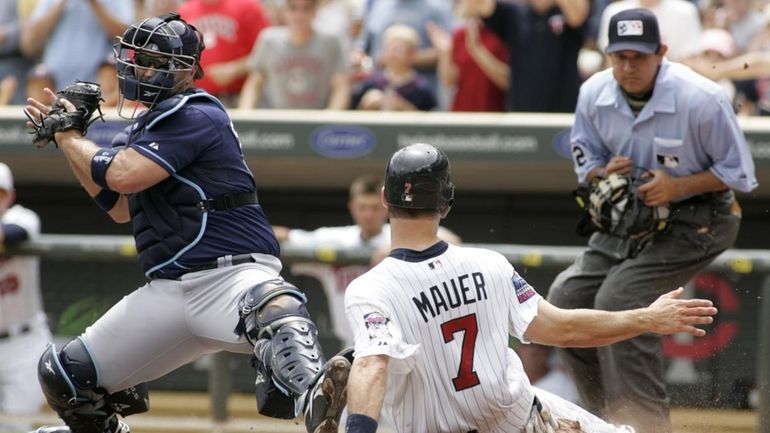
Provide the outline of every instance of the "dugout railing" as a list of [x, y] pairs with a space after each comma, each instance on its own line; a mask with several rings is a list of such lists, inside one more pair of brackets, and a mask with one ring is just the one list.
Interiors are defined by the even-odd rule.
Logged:
[[[756, 316], [744, 318], [756, 326], [756, 380], [758, 396], [759, 433], [770, 433], [770, 250], [748, 250], [733, 249], [721, 254], [706, 270], [718, 274], [759, 276], [746, 291], [746, 296], [756, 302]], [[4, 252], [4, 254], [38, 255], [45, 259], [55, 260], [60, 259], [94, 262], [107, 261], [136, 261], [136, 253], [133, 238], [128, 236], [73, 235], [45, 234], [36, 239]], [[471, 244], [465, 245], [492, 249], [502, 254], [520, 271], [525, 270], [548, 269], [557, 272], [570, 264], [582, 249], [578, 247], [499, 244]], [[310, 248], [284, 242], [281, 257], [284, 263], [368, 264], [372, 250], [360, 249], [345, 249], [328, 247]], [[213, 357], [208, 382], [213, 419], [223, 420], [227, 417], [226, 402], [230, 389], [230, 377], [227, 372], [228, 366], [224, 358]], [[729, 297], [721, 298], [719, 290], [708, 289], [707, 294], [715, 296], [717, 305], [723, 311], [729, 311], [736, 299]], [[693, 345], [690, 349], [694, 357], [701, 359], [710, 355], [707, 349]], [[673, 353], [680, 353], [683, 346], [673, 345]], [[724, 334], [725, 329], [714, 329], [714, 334]]]

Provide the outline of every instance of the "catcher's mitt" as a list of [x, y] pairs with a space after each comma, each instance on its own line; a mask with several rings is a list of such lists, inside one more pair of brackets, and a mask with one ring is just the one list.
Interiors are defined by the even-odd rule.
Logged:
[[584, 235], [597, 231], [623, 238], [640, 239], [664, 230], [668, 227], [669, 206], [650, 207], [645, 205], [637, 190], [639, 183], [626, 176], [611, 174], [606, 177], [589, 185], [582, 185], [575, 190], [574, 195], [579, 205], [585, 212], [578, 226], [578, 232]]
[[[34, 119], [25, 109], [25, 114], [33, 125], [33, 131], [29, 132], [34, 135], [33, 142], [43, 147], [47, 142], [51, 141], [58, 146], [55, 140], [55, 133], [75, 129], [85, 134], [88, 127], [97, 119], [103, 119], [103, 114], [100, 109], [100, 102], [104, 101], [101, 95], [101, 89], [99, 84], [85, 81], [78, 81], [58, 92], [56, 101], [52, 106], [47, 115], [40, 115], [40, 119]], [[60, 99], [65, 99], [74, 105], [77, 110], [73, 112], [67, 112]], [[94, 112], [98, 112], [99, 116], [92, 118]]]

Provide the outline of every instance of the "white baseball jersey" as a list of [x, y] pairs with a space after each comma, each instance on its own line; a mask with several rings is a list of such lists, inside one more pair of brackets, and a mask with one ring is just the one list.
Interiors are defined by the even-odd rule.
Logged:
[[[39, 258], [32, 256], [0, 257], [0, 412], [16, 414], [35, 414], [40, 408], [44, 398], [41, 388], [37, 384], [37, 362], [51, 338], [42, 305], [39, 277]], [[7, 210], [0, 221], [4, 230], [10, 229], [9, 225], [17, 226], [26, 231], [29, 238], [36, 238], [40, 232], [40, 220], [36, 213], [19, 205], [16, 205]], [[0, 431], [18, 431], [29, 430], [30, 426], [22, 424], [0, 424]]]
[[[13, 332], [15, 327], [39, 322], [43, 313], [40, 289], [39, 274], [39, 258], [32, 256], [13, 256], [0, 259], [0, 333]], [[14, 205], [3, 215], [0, 221], [3, 225], [10, 224], [18, 226], [26, 231], [30, 239], [37, 237], [40, 233], [40, 220], [36, 213], [19, 205]]]
[[530, 385], [519, 358], [509, 346], [509, 334], [528, 344], [523, 334], [536, 315], [541, 296], [520, 276], [503, 256], [490, 250], [453, 246], [442, 241], [421, 252], [398, 248], [373, 269], [351, 283], [345, 294], [346, 313], [355, 335], [355, 357], [385, 354], [390, 357], [387, 386], [382, 414], [400, 433], [463, 433], [475, 430], [485, 433], [504, 433], [519, 432], [529, 418], [535, 394], [557, 416], [579, 421], [585, 432], [592, 433], [629, 432], [605, 422], [566, 400]]
[[340, 226], [330, 227], [323, 227], [310, 231], [299, 229], [290, 229], [288, 236], [288, 240], [293, 243], [297, 243], [308, 244], [312, 246], [318, 246], [323, 245], [333, 247], [370, 247], [375, 248], [387, 245], [390, 240], [390, 224], [384, 224], [381, 231], [378, 235], [366, 240], [361, 237], [361, 228], [357, 225]]
[[467, 432], [473, 430], [488, 432], [516, 432], [525, 424], [531, 409], [534, 392], [515, 353], [508, 348], [509, 333], [524, 341], [523, 334], [535, 316], [540, 295], [518, 275], [502, 255], [488, 250], [451, 246], [443, 241], [422, 252], [398, 249], [382, 262], [350, 285], [345, 296], [346, 313], [355, 334], [355, 357], [385, 353], [391, 358], [383, 414], [392, 421], [399, 432]]
[[[327, 297], [333, 331], [337, 337], [347, 345], [352, 345], [352, 332], [345, 317], [344, 306], [343, 302], [345, 290], [349, 283], [369, 270], [370, 266], [358, 265], [331, 265], [315, 262], [313, 263], [299, 263], [291, 266], [291, 271], [297, 275], [308, 275], [320, 280]], [[377, 236], [364, 240], [361, 235], [361, 228], [357, 225], [330, 227], [323, 227], [310, 231], [295, 229], [290, 230], [288, 236], [289, 242], [308, 247], [355, 248], [379, 248], [386, 245], [390, 242], [390, 224], [385, 224]]]

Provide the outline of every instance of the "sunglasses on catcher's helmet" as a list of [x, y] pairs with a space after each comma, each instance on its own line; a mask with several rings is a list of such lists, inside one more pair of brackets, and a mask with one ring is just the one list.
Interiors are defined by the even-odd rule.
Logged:
[[153, 54], [145, 53], [140, 51], [136, 51], [133, 57], [133, 61], [134, 65], [145, 68], [152, 68], [159, 69], [167, 67], [169, 63], [169, 59], [166, 57]]

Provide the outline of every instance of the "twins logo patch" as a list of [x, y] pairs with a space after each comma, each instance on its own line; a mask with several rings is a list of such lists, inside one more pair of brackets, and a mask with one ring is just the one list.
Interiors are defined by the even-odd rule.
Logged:
[[412, 202], [413, 200], [413, 196], [411, 192], [412, 187], [412, 183], [410, 182], [406, 182], [404, 186], [404, 191], [402, 195], [402, 201], [407, 202]]
[[536, 291], [532, 288], [516, 271], [511, 279], [514, 286], [519, 303], [523, 303], [534, 296]]
[[381, 313], [377, 311], [369, 312], [363, 317], [367, 330], [370, 339], [381, 339], [392, 338], [387, 326], [389, 319]]

